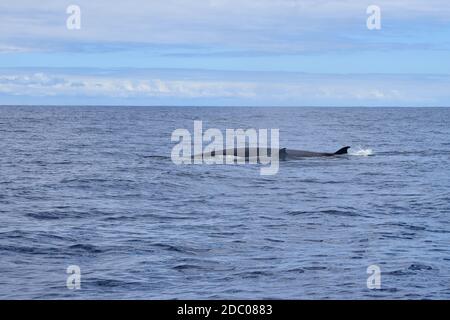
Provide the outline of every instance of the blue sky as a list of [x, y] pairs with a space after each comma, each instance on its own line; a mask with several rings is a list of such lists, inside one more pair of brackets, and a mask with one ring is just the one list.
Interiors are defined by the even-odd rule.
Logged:
[[[443, 0], [328, 1], [324, 0], [189, 0], [67, 1], [53, 1], [3, 0], [0, 4], [0, 104], [56, 104], [225, 105], [300, 106], [304, 105], [377, 106], [450, 106], [450, 2]], [[368, 30], [366, 26], [366, 8], [373, 3], [381, 8], [381, 30]], [[81, 9], [81, 30], [66, 29], [66, 7], [76, 3]]]

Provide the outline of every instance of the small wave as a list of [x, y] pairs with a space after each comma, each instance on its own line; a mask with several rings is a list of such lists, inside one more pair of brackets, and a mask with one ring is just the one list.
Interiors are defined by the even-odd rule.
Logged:
[[177, 271], [194, 270], [206, 270], [206, 268], [202, 266], [190, 264], [180, 264], [175, 266], [171, 269], [179, 270]]
[[92, 253], [100, 253], [104, 250], [102, 250], [98, 247], [90, 244], [77, 244], [69, 246], [69, 249], [70, 251], [77, 250], [81, 252]]
[[262, 277], [269, 277], [273, 276], [273, 273], [268, 271], [260, 270], [257, 270], [253, 271], [248, 271], [238, 274], [240, 276], [245, 279], [259, 278]]
[[38, 212], [34, 213], [27, 213], [26, 216], [40, 220], [57, 220], [63, 218], [63, 214], [59, 212]]
[[97, 279], [90, 281], [89, 279], [87, 282], [90, 286], [91, 284], [98, 287], [107, 288], [130, 288], [134, 289], [142, 285], [140, 282], [130, 282], [122, 280], [110, 279]]
[[364, 148], [358, 147], [358, 149], [354, 151], [353, 150], [349, 152], [350, 155], [355, 156], [372, 156], [374, 153], [372, 149], [368, 148]]
[[428, 265], [422, 264], [411, 264], [408, 268], [408, 270], [420, 271], [427, 270], [425, 271], [433, 270], [433, 267]]
[[169, 159], [171, 158], [167, 156], [153, 155], [145, 155], [141, 157], [145, 158], [154, 159], [160, 160], [164, 160]]

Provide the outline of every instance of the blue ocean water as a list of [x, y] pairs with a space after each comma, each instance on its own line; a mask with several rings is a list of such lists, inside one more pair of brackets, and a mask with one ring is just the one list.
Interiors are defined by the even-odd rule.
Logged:
[[[450, 298], [450, 109], [442, 108], [230, 108], [70, 107], [12, 106], [0, 108], [0, 299], [80, 299], [205, 299], [272, 298], [295, 299], [427, 299]], [[179, 128], [193, 129], [193, 120], [202, 120], [204, 128], [280, 128], [280, 147], [331, 152], [350, 144], [354, 154], [336, 158], [315, 158], [282, 162], [277, 176], [260, 176], [260, 165], [174, 165], [170, 159], [172, 130]], [[81, 270], [81, 290], [69, 290], [66, 286], [68, 265], [78, 265]], [[367, 289], [367, 267], [375, 264], [381, 268], [381, 289]]]

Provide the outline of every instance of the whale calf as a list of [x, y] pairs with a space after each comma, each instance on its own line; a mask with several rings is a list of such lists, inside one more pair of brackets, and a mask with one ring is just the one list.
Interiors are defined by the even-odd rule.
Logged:
[[[229, 155], [241, 157], [248, 159], [255, 157], [266, 156], [271, 156], [272, 149], [268, 148], [263, 149], [256, 147], [253, 148], [248, 147], [242, 148], [227, 149], [200, 154], [192, 156], [192, 158], [202, 158]], [[350, 146], [346, 146], [333, 153], [323, 152], [317, 152], [300, 150], [290, 149], [285, 148], [279, 149], [279, 160], [297, 159], [313, 157], [325, 157], [336, 156], [340, 155], [347, 154]]]

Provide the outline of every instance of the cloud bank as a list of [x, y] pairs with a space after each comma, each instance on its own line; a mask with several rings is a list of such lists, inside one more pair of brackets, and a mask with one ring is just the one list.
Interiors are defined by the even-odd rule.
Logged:
[[408, 75], [352, 75], [288, 73], [278, 72], [249, 72], [245, 73], [183, 70], [168, 72], [161, 70], [124, 70], [108, 71], [92, 69], [68, 73], [63, 70], [17, 70], [13, 72], [8, 69], [0, 71], [0, 97], [6, 101], [24, 97], [32, 98], [36, 103], [49, 100], [56, 104], [82, 97], [95, 100], [95, 104], [120, 104], [124, 101], [139, 105], [185, 105], [189, 104], [202, 105], [308, 106], [323, 105], [354, 106], [436, 106], [443, 105], [450, 97], [450, 76], [431, 75], [416, 77]]

